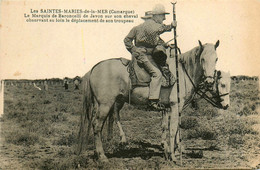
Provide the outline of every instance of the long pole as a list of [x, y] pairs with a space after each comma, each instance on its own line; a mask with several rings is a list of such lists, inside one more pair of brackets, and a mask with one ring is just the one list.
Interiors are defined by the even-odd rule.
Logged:
[[[180, 149], [179, 147], [180, 151], [180, 163], [182, 167], [182, 149], [181, 142], [182, 144], [181, 139], [181, 131], [180, 127], [181, 123], [181, 113], [179, 108], [180, 104], [180, 97], [179, 93], [180, 93], [179, 83], [179, 79], [178, 64], [178, 52], [177, 39], [176, 26], [174, 29], [174, 35], [175, 51], [175, 56], [176, 72], [176, 78], [177, 88], [177, 92], [178, 108], [177, 106], [178, 110], [177, 111], [179, 115], [178, 127], [179, 133], [179, 140], [180, 144], [179, 142]], [[173, 3], [172, 2], [173, 8], [173, 21], [176, 22], [176, 15], [175, 6], [177, 2]]]

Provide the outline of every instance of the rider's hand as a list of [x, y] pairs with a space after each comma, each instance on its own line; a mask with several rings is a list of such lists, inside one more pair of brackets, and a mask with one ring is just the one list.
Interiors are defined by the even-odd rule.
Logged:
[[140, 54], [136, 52], [132, 52], [132, 56], [135, 58], [137, 58], [139, 55]]
[[167, 44], [167, 46], [171, 48], [171, 49], [175, 48], [175, 44]]
[[177, 21], [172, 21], [171, 26], [175, 28], [177, 27]]
[[131, 53], [135, 53], [137, 49], [138, 48], [134, 46], [131, 50]]
[[140, 54], [145, 53], [146, 53], [146, 49], [142, 47], [137, 47], [135, 50], [135, 52]]

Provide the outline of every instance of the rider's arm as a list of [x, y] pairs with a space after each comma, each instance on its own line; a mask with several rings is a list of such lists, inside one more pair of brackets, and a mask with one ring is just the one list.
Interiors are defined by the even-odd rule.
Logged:
[[158, 34], [162, 34], [162, 33], [171, 31], [172, 27], [173, 29], [172, 25], [159, 24], [155, 27], [157, 27], [157, 32]]
[[133, 41], [136, 37], [136, 27], [134, 27], [125, 38], [124, 40], [124, 44], [125, 44], [127, 50], [132, 53], [134, 51], [135, 47], [133, 43]]
[[170, 25], [160, 24], [160, 26], [158, 26], [158, 33], [161, 34], [165, 32], [168, 32], [172, 30], [172, 28], [176, 28], [177, 26], [177, 22], [175, 21], [173, 21]]

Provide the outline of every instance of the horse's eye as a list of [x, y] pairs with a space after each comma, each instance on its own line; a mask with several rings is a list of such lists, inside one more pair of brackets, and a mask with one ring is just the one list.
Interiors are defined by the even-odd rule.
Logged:
[[221, 87], [224, 88], [227, 86], [225, 84], [221, 84]]
[[216, 63], [218, 60], [218, 58], [216, 58]]

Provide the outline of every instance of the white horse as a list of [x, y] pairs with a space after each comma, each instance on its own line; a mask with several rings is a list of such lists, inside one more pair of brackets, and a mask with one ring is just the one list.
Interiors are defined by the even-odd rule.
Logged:
[[[79, 134], [79, 143], [78, 152], [80, 152], [84, 149], [91, 125], [93, 128], [97, 157], [102, 161], [108, 161], [103, 149], [101, 137], [103, 126], [106, 119], [114, 113], [118, 115], [117, 123], [119, 127], [122, 142], [125, 142], [126, 139], [119, 120], [119, 113], [125, 102], [129, 102], [130, 82], [127, 67], [123, 65], [119, 59], [109, 59], [101, 62], [94, 66], [91, 71], [86, 74], [83, 78], [83, 86], [84, 104], [83, 102], [84, 111], [81, 117], [81, 122]], [[180, 102], [178, 105], [177, 92], [177, 85], [170, 87], [161, 89], [160, 99], [163, 104], [168, 105], [170, 112], [166, 112], [163, 115], [162, 132], [162, 142], [166, 156], [170, 155], [171, 160], [176, 160], [175, 153], [176, 137], [179, 120], [179, 112], [181, 111], [185, 101], [190, 99], [190, 97], [196, 92], [198, 85], [202, 83], [213, 86], [217, 58], [216, 49], [219, 45], [219, 40], [214, 44], [204, 44], [203, 46], [199, 40], [199, 45], [191, 50], [181, 55], [178, 62], [179, 72]], [[149, 87], [137, 87], [132, 90], [131, 97], [131, 105], [142, 104], [147, 105], [149, 89]], [[175, 58], [168, 56], [167, 63], [171, 72], [176, 76], [176, 71]], [[170, 133], [169, 138], [170, 144], [168, 145], [166, 134], [167, 126], [164, 122], [167, 122], [168, 114], [170, 114]], [[174, 49], [170, 52], [173, 53]]]

